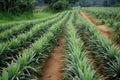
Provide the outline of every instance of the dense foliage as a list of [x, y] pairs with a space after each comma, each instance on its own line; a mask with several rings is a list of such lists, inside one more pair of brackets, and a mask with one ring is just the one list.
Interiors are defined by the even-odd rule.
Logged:
[[[80, 6], [90, 6], [91, 5], [91, 1], [90, 0], [45, 0], [45, 2], [49, 3], [50, 5], [51, 3], [53, 4], [57, 2], [59, 2], [60, 3], [61, 2], [62, 3], [63, 2], [65, 6], [67, 7], [69, 3], [69, 5], [73, 5], [73, 6], [76, 5], [76, 1], [79, 4], [77, 6], [80, 5]], [[58, 6], [61, 4], [58, 4]], [[62, 5], [63, 5], [63, 4]]]
[[52, 0], [52, 2], [50, 4], [50, 8], [55, 11], [60, 11], [64, 10], [69, 9], [70, 6], [68, 0]]
[[118, 4], [120, 4], [120, 0], [104, 0], [103, 5], [104, 6], [114, 6]]
[[35, 5], [35, 0], [1, 0], [0, 3], [0, 10], [3, 12], [10, 12], [16, 14], [16, 13], [20, 13], [28, 11], [32, 11]]

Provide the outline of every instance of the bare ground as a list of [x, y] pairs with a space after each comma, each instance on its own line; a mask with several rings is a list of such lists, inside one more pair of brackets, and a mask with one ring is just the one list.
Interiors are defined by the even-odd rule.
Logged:
[[63, 80], [62, 77], [62, 68], [61, 70], [62, 66], [62, 62], [63, 58], [64, 58], [62, 52], [63, 54], [62, 50], [63, 36], [60, 36], [58, 40], [57, 44], [51, 53], [50, 57], [48, 59], [43, 67], [42, 72], [43, 72], [43, 76], [41, 78], [40, 76], [38, 80]]

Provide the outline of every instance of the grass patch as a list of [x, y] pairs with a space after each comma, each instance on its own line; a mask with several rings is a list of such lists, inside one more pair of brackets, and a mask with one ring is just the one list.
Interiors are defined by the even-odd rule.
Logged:
[[33, 13], [29, 13], [27, 12], [20, 15], [15, 15], [8, 13], [1, 13], [0, 11], [0, 24], [3, 23], [13, 22], [20, 21], [24, 21], [28, 20], [39, 19], [49, 17], [55, 15], [53, 14], [57, 14], [54, 12], [49, 10], [45, 7], [41, 7], [39, 8], [35, 11]]

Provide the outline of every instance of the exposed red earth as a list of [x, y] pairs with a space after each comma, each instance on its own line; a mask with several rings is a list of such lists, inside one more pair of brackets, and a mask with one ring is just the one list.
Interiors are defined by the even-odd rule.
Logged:
[[63, 36], [60, 36], [56, 45], [52, 52], [49, 54], [51, 54], [43, 67], [42, 71], [43, 73], [42, 77], [39, 77], [39, 80], [63, 80], [62, 77], [62, 66], [63, 62], [62, 64], [63, 57], [64, 58], [62, 53], [63, 53], [62, 47], [63, 41]]

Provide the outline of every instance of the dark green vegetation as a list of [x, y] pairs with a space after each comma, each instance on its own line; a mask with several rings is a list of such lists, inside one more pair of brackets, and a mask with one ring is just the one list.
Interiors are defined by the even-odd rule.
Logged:
[[115, 7], [120, 6], [120, 0], [104, 0], [103, 5], [104, 6], [117, 6]]
[[14, 15], [10, 13], [2, 12], [0, 14], [0, 23], [6, 23], [13, 22], [24, 21], [29, 20], [30, 21], [31, 20], [44, 18], [52, 16], [55, 14], [57, 14], [49, 9], [48, 10], [46, 6], [44, 6], [42, 7], [37, 8], [33, 11], [35, 12], [29, 13], [31, 12], [26, 12], [22, 14]]
[[35, 4], [35, 0], [1, 0], [0, 3], [0, 9], [2, 12], [6, 12], [15, 14], [18, 13], [16, 14], [25, 12], [29, 11], [27, 12], [32, 12], [33, 8], [34, 10]]
[[[46, 2], [44, 3], [53, 4], [57, 2], [61, 2], [62, 3], [63, 1], [63, 4], [68, 5], [69, 2], [69, 6], [90, 6], [93, 1], [89, 0], [43, 0]], [[77, 4], [76, 5], [76, 3], [77, 3]]]
[[[26, 0], [20, 1], [22, 0], [8, 0], [4, 1], [5, 0], [1, 1], [0, 2], [0, 11], [1, 9], [0, 14], [0, 23], [7, 23], [13, 21], [13, 22], [17, 21], [21, 21], [30, 20], [44, 18], [54, 15], [55, 13], [57, 13], [53, 11], [58, 11], [56, 12], [60, 11], [68, 9], [67, 7], [69, 7], [67, 1], [59, 1], [55, 2], [52, 6], [52, 2], [51, 5], [50, 3], [51, 7], [49, 6], [51, 8], [49, 8], [46, 6], [39, 7], [35, 6], [37, 2], [37, 0]], [[10, 5], [7, 5], [8, 4]]]
[[52, 10], [57, 12], [60, 11], [65, 10], [70, 8], [70, 5], [68, 0], [52, 0], [49, 4], [50, 9], [52, 9]]

